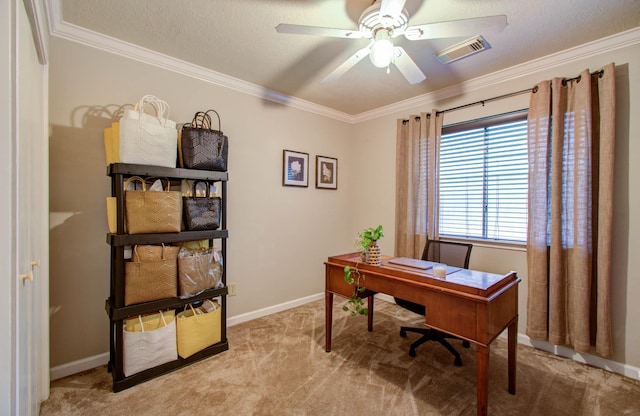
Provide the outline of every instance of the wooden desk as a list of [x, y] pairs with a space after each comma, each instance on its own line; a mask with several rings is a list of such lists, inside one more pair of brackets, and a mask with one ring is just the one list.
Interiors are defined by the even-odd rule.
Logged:
[[368, 299], [368, 330], [373, 330], [374, 294], [380, 292], [424, 305], [426, 309], [425, 319], [427, 326], [462, 338], [476, 344], [477, 388], [477, 415], [487, 415], [488, 391], [488, 372], [490, 344], [504, 329], [508, 327], [508, 392], [515, 395], [517, 325], [518, 319], [518, 284], [520, 280], [514, 271], [505, 276], [464, 269], [455, 270], [444, 279], [433, 278], [431, 271], [390, 264], [391, 257], [383, 256], [381, 267], [359, 263], [359, 252], [329, 257], [325, 263], [326, 267], [325, 313], [326, 317], [326, 351], [331, 352], [332, 311], [334, 293], [349, 298], [355, 288], [344, 281], [344, 266], [357, 267], [361, 275], [360, 285], [368, 289], [360, 295]]

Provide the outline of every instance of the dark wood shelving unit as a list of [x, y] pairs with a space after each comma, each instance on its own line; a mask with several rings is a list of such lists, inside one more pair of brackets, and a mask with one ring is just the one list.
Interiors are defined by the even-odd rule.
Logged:
[[[226, 334], [226, 312], [228, 291], [226, 273], [226, 244], [229, 234], [227, 229], [226, 212], [228, 172], [207, 171], [131, 164], [112, 164], [107, 167], [107, 175], [111, 177], [112, 196], [116, 197], [116, 233], [107, 233], [106, 240], [111, 249], [110, 296], [105, 302], [105, 309], [110, 321], [110, 359], [108, 368], [112, 375], [114, 392], [120, 391], [229, 349]], [[207, 290], [194, 297], [183, 299], [177, 297], [130, 305], [124, 305], [124, 279], [125, 261], [124, 252], [126, 247], [135, 245], [171, 243], [200, 240], [209, 240], [210, 244], [215, 240], [220, 240], [223, 261], [222, 266], [222, 288]], [[125, 318], [167, 309], [178, 309], [188, 304], [210, 298], [221, 298], [221, 341], [185, 359], [181, 358], [126, 377], [123, 372], [123, 327]], [[151, 177], [167, 179], [174, 185], [184, 179], [193, 180], [204, 180], [221, 183], [221, 226], [219, 230], [201, 231], [185, 231], [177, 233], [145, 234], [130, 235], [125, 233], [124, 208], [124, 181], [131, 176]]]

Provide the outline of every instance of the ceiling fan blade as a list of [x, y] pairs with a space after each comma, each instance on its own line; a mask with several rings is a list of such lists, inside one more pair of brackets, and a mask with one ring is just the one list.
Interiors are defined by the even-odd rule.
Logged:
[[417, 40], [441, 38], [457, 37], [494, 32], [501, 32], [508, 24], [506, 15], [491, 16], [433, 23], [413, 26], [407, 28], [404, 33], [405, 37], [410, 40]]
[[329, 83], [334, 81], [340, 77], [370, 53], [370, 45], [365, 48], [359, 50], [340, 65], [321, 81], [321, 83]]
[[394, 19], [399, 16], [404, 7], [406, 0], [381, 0], [380, 13], [381, 16], [388, 16]]
[[312, 35], [345, 38], [362, 38], [362, 34], [357, 30], [351, 30], [311, 26], [288, 24], [279, 24], [276, 28], [277, 33], [297, 34]]
[[413, 85], [421, 82], [427, 78], [417, 65], [402, 47], [396, 46], [394, 49], [395, 56], [394, 63], [399, 70], [409, 83]]

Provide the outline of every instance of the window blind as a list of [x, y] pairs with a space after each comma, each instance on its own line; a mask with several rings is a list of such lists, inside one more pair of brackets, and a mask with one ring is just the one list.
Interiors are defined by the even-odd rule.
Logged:
[[474, 122], [443, 129], [440, 152], [439, 232], [441, 236], [495, 240], [509, 242], [525, 242], [527, 231], [527, 206], [528, 170], [526, 113], [522, 113], [516, 120], [497, 117], [479, 122]]

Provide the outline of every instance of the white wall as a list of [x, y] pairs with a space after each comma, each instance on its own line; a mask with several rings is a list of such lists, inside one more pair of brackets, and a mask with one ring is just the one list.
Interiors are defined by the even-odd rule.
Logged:
[[[615, 208], [613, 253], [612, 310], [614, 345], [614, 361], [640, 368], [640, 330], [634, 317], [640, 316], [640, 260], [636, 254], [640, 236], [640, 219], [634, 213], [640, 212], [640, 119], [634, 115], [640, 114], [640, 45], [636, 45], [564, 64], [563, 55], [558, 55], [550, 69], [536, 71], [445, 99], [427, 99], [403, 111], [359, 123], [356, 127], [355, 146], [359, 149], [353, 161], [353, 187], [353, 198], [369, 208], [364, 212], [364, 223], [383, 223], [387, 232], [381, 244], [384, 252], [392, 252], [394, 237], [394, 206], [395, 166], [393, 157], [395, 153], [396, 119], [436, 108], [442, 110], [533, 87], [538, 82], [555, 77], [575, 77], [586, 67], [593, 71], [611, 62], [616, 62], [617, 108], [614, 204]], [[526, 324], [527, 275], [525, 250], [503, 249], [475, 244], [469, 267], [502, 274], [514, 269], [522, 279], [519, 292], [519, 333], [524, 335]], [[444, 125], [528, 107], [528, 94], [444, 114]], [[351, 233], [357, 232], [357, 227], [351, 226]], [[459, 90], [465, 91], [465, 84], [461, 84]]]

